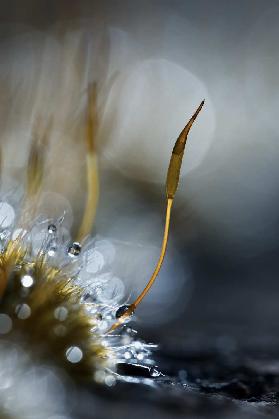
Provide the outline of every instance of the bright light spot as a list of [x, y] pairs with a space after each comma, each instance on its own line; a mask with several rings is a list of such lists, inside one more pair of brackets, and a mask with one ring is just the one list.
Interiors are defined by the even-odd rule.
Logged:
[[94, 377], [95, 381], [98, 383], [103, 383], [105, 379], [106, 375], [105, 371], [100, 371], [102, 370], [95, 372]]
[[28, 275], [24, 275], [21, 279], [21, 282], [22, 286], [26, 287], [27, 288], [31, 287], [33, 285], [34, 281], [32, 277], [33, 276]]
[[26, 304], [20, 304], [16, 306], [16, 310], [15, 311], [17, 315], [18, 318], [24, 320], [30, 317], [31, 313], [31, 308]]
[[114, 385], [115, 385], [116, 381], [115, 377], [111, 375], [107, 375], [105, 378], [105, 384], [110, 387]]
[[69, 362], [74, 364], [79, 362], [81, 361], [83, 357], [83, 353], [81, 349], [79, 347], [75, 346], [70, 346], [66, 351], [66, 357]]
[[66, 319], [68, 315], [68, 311], [66, 307], [60, 306], [61, 307], [57, 307], [54, 311], [54, 316], [57, 320], [61, 321], [64, 321]]
[[87, 252], [86, 257], [87, 258], [86, 271], [89, 273], [94, 274], [101, 270], [103, 267], [105, 262], [104, 257], [102, 254], [102, 253], [95, 249], [91, 249]]

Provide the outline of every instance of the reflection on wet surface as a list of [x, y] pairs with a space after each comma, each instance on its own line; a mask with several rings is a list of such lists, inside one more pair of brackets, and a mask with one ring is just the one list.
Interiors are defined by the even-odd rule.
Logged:
[[[266, 342], [261, 345], [254, 343], [248, 347], [237, 347], [232, 345], [220, 344], [220, 340], [215, 344], [194, 343], [189, 345], [187, 350], [172, 347], [164, 348], [157, 353], [157, 362], [158, 368], [141, 367], [129, 365], [120, 365], [118, 372], [124, 378], [113, 388], [102, 390], [97, 390], [98, 398], [101, 408], [101, 418], [107, 418], [113, 410], [113, 418], [125, 418], [132, 414], [134, 418], [138, 418], [147, 413], [155, 418], [212, 418], [238, 418], [243, 419], [273, 417], [278, 417], [279, 409], [279, 363], [277, 343]], [[92, 416], [78, 416], [86, 418]]]

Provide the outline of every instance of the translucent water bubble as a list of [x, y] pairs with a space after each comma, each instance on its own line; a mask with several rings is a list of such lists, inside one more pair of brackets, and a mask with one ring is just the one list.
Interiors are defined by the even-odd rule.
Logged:
[[108, 387], [113, 387], [111, 386], [115, 385], [116, 381], [116, 378], [112, 375], [110, 374], [106, 376], [104, 381], [105, 383]]
[[83, 357], [83, 353], [81, 349], [77, 346], [70, 346], [66, 351], [66, 357], [69, 362], [74, 364], [79, 362], [81, 361]]
[[99, 286], [97, 292], [97, 297], [100, 302], [105, 303], [116, 303], [118, 302], [124, 297], [125, 293], [125, 287], [122, 281], [117, 277], [108, 275], [108, 279], [101, 284]]
[[[191, 134], [191, 140], [187, 146], [187, 152], [181, 170], [182, 177], [187, 173], [199, 166], [211, 146], [215, 127], [215, 112], [206, 87], [202, 80], [181, 65], [169, 60], [161, 58], [149, 58], [140, 62], [127, 72], [123, 72], [111, 90], [110, 102], [106, 110], [108, 117], [115, 112], [115, 105], [123, 117], [114, 124], [113, 139], [108, 135], [110, 146], [105, 151], [107, 159], [127, 176], [137, 178], [144, 181], [165, 182], [165, 171], [168, 164], [174, 141], [201, 100], [205, 97], [206, 107], [199, 117], [199, 121], [193, 128]], [[129, 147], [129, 158], [127, 158], [127, 147]], [[107, 134], [104, 126], [104, 133]]]
[[153, 377], [158, 377], [162, 375], [155, 367], [151, 367], [150, 370], [150, 375]]
[[41, 251], [42, 251], [52, 257], [56, 255], [61, 246], [60, 247], [61, 242], [61, 238], [63, 237], [62, 233], [64, 234], [64, 229], [60, 234], [60, 229], [56, 228], [55, 224], [49, 224], [48, 220], [44, 220], [46, 221], [39, 222], [32, 228], [31, 235], [32, 249], [34, 254], [36, 254]]
[[11, 205], [6, 202], [0, 202], [0, 226], [1, 228], [5, 228], [10, 227], [13, 223], [15, 219], [15, 213], [14, 209]]
[[66, 320], [66, 319], [68, 315], [68, 310], [67, 308], [63, 306], [58, 306], [54, 311], [54, 316], [57, 320], [62, 321]]
[[56, 255], [57, 247], [55, 246], [51, 246], [49, 247], [47, 252], [50, 257], [52, 257]]
[[115, 248], [113, 244], [108, 240], [104, 239], [97, 239], [94, 246], [95, 250], [102, 254], [106, 263], [109, 264], [113, 262], [115, 257]]
[[2, 313], [0, 313], [0, 334], [6, 334], [10, 332], [12, 328], [12, 321], [10, 317], [6, 314]]
[[105, 259], [103, 254], [97, 249], [93, 248], [94, 249], [91, 249], [86, 252], [85, 259], [86, 263], [85, 268], [88, 273], [95, 274], [100, 271], [101, 271], [105, 264]]
[[31, 309], [30, 306], [24, 303], [16, 306], [16, 311], [15, 309], [18, 318], [24, 320], [30, 317], [31, 313]]
[[29, 288], [33, 285], [34, 281], [33, 277], [29, 275], [24, 275], [21, 279], [21, 283], [23, 287]]
[[130, 351], [127, 351], [124, 353], [124, 357], [126, 360], [130, 360], [132, 357], [133, 356]]

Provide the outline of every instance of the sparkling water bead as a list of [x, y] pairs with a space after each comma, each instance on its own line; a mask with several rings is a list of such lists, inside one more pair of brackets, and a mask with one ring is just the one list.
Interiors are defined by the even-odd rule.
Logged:
[[51, 224], [48, 226], [48, 230], [49, 234], [55, 234], [57, 232], [57, 228], [55, 224]]
[[32, 276], [27, 274], [23, 276], [22, 275], [21, 282], [22, 286], [26, 288], [30, 288], [34, 284], [34, 280]]
[[115, 316], [118, 320], [120, 318], [127, 313], [131, 306], [129, 305], [123, 305], [121, 306], [120, 306], [116, 312]]
[[68, 255], [72, 257], [75, 257], [79, 255], [81, 251], [82, 248], [80, 243], [78, 242], [73, 242], [71, 246], [68, 249]]
[[83, 353], [81, 349], [77, 346], [71, 346], [66, 350], [66, 354], [65, 354], [68, 361], [73, 364], [79, 363], [82, 359], [83, 357]]

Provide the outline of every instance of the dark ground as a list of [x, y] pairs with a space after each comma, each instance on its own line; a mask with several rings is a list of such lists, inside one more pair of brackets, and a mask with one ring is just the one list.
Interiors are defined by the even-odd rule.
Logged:
[[[160, 343], [160, 347], [155, 354], [156, 362], [164, 376], [151, 379], [152, 384], [133, 384], [121, 383], [100, 398], [101, 408], [100, 418], [109, 417], [112, 408], [114, 418], [141, 417], [146, 414], [155, 418], [215, 418], [230, 419], [279, 417], [279, 344], [277, 319], [278, 305], [278, 287], [275, 251], [247, 261], [234, 263], [228, 258], [213, 257], [208, 253], [199, 251], [192, 262], [197, 280], [194, 287], [193, 294], [183, 316], [175, 324], [171, 324], [163, 329], [143, 331], [147, 338]], [[142, 375], [148, 375], [145, 370]]]
[[[97, 391], [97, 397], [94, 403], [94, 415], [92, 408], [91, 390], [86, 390], [78, 407], [78, 418], [141, 418], [145, 416], [156, 418], [201, 418], [244, 419], [277, 418], [279, 414], [279, 339], [277, 333], [277, 319], [274, 315], [277, 311], [277, 283], [270, 278], [275, 271], [272, 262], [274, 255], [266, 255], [266, 259], [259, 261], [249, 273], [246, 265], [233, 270], [230, 274], [237, 279], [226, 282], [229, 275], [222, 270], [224, 280], [198, 281], [194, 289], [193, 296], [182, 320], [170, 325], [163, 330], [150, 330], [141, 332], [154, 341], [161, 342], [155, 354], [156, 364], [163, 375], [153, 378], [148, 370], [120, 370], [134, 376], [134, 382], [120, 383], [110, 389]], [[245, 275], [246, 281], [240, 282], [241, 275]], [[205, 261], [203, 267], [208, 271]], [[263, 281], [263, 276], [269, 280]]]

